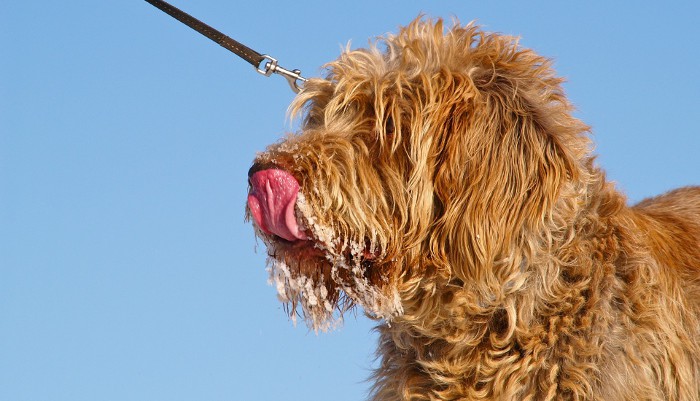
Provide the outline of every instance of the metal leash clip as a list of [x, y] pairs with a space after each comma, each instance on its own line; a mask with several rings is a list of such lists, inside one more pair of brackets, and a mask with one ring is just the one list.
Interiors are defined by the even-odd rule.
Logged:
[[280, 75], [286, 79], [291, 89], [297, 93], [300, 93], [301, 87], [298, 81], [305, 82], [308, 80], [301, 76], [301, 72], [299, 69], [289, 70], [278, 65], [278, 60], [266, 54], [263, 54], [264, 69], [259, 66], [255, 67], [257, 72], [268, 77], [274, 73]]

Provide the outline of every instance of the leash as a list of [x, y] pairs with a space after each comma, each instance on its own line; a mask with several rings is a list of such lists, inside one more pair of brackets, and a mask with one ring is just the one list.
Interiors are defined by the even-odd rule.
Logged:
[[301, 90], [300, 82], [304, 82], [307, 80], [301, 76], [301, 71], [297, 69], [289, 70], [281, 67], [276, 59], [266, 54], [261, 54], [240, 43], [208, 25], [166, 2], [161, 0], [145, 0], [149, 3], [154, 6], [230, 51], [238, 56], [253, 66], [258, 73], [268, 77], [274, 73], [280, 75], [286, 79], [291, 89], [297, 93]]

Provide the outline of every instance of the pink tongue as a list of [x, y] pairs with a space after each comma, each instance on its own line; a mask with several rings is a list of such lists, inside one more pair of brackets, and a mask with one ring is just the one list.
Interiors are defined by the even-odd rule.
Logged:
[[295, 215], [295, 205], [299, 189], [299, 184], [293, 176], [285, 171], [276, 169], [268, 169], [256, 172], [250, 179], [251, 189], [248, 199], [248, 206], [255, 223], [264, 233], [276, 235], [289, 241], [304, 240], [308, 237], [301, 231]]

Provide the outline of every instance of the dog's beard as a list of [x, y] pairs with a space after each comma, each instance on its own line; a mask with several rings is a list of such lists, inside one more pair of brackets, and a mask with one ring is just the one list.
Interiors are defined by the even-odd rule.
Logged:
[[374, 241], [362, 239], [350, 239], [318, 221], [313, 209], [301, 192], [298, 197], [296, 207], [298, 220], [312, 239], [300, 245], [291, 245], [258, 233], [266, 243], [268, 250], [268, 262], [269, 282], [276, 287], [280, 301], [284, 302], [292, 320], [296, 322], [297, 316], [301, 316], [309, 328], [315, 331], [327, 331], [338, 327], [342, 321], [344, 313], [357, 304], [373, 317], [390, 322], [392, 318], [401, 314], [403, 310], [397, 289], [385, 280], [378, 280], [369, 270], [375, 256], [367, 256], [379, 254]]

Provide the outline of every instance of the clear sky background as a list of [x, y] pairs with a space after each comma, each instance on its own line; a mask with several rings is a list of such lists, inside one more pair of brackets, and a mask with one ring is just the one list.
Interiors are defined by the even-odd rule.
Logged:
[[[371, 320], [349, 316], [341, 330], [318, 336], [288, 320], [266, 278], [264, 245], [256, 247], [252, 227], [244, 222], [246, 174], [253, 156], [289, 129], [284, 113], [294, 95], [281, 77], [263, 78], [243, 61], [141, 0], [5, 1], [0, 8], [0, 401], [213, 400], [361, 400], [366, 394], [376, 341]], [[554, 59], [579, 116], [592, 126], [600, 163], [632, 202], [683, 185], [700, 184], [700, 7], [697, 1], [642, 2], [332, 1], [296, 2], [199, 0], [173, 0], [173, 4], [255, 49], [276, 56], [284, 67], [301, 69], [307, 77], [320, 74], [322, 64], [337, 57], [342, 45], [365, 46], [368, 38], [394, 31], [421, 13], [468, 21], [476, 19], [488, 30], [522, 36], [522, 44]]]

